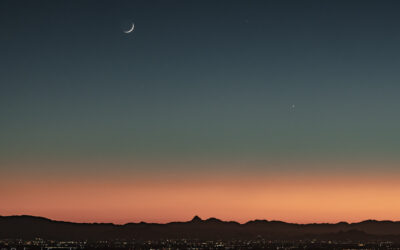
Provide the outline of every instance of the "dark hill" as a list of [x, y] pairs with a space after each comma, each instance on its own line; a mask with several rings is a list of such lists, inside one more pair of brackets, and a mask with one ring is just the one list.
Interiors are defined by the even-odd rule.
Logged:
[[370, 220], [357, 223], [348, 223], [342, 222], [334, 224], [320, 223], [322, 224], [297, 224], [278, 221], [256, 220], [241, 224], [233, 221], [227, 222], [214, 218], [203, 220], [196, 215], [191, 221], [185, 222], [174, 222], [163, 224], [140, 222], [142, 223], [130, 223], [123, 225], [117, 225], [109, 223], [77, 223], [58, 221], [54, 221], [46, 218], [29, 216], [0, 216], [0, 239], [11, 238], [26, 239], [30, 239], [38, 237], [46, 239], [65, 240], [92, 240], [119, 239], [136, 239], [140, 240], [174, 238], [193, 238], [206, 240], [210, 239], [253, 239], [260, 236], [266, 239], [311, 239], [318, 238], [322, 239], [375, 240], [393, 240], [400, 241], [400, 222]]

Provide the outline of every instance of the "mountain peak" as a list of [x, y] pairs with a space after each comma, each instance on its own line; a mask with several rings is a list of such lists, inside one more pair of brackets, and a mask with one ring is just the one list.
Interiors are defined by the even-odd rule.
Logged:
[[191, 221], [192, 222], [201, 222], [202, 220], [199, 216], [195, 215]]

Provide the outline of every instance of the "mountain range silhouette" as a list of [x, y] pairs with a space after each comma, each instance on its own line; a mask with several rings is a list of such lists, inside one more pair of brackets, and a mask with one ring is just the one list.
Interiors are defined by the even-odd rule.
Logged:
[[155, 223], [129, 223], [122, 225], [118, 225], [110, 223], [77, 223], [51, 220], [43, 217], [21, 215], [19, 216], [0, 216], [0, 239], [29, 239], [38, 238], [60, 240], [99, 240], [126, 239], [149, 240], [180, 238], [210, 240], [222, 239], [226, 240], [235, 239], [253, 239], [258, 237], [275, 240], [299, 240], [316, 239], [339, 240], [389, 240], [395, 242], [400, 242], [400, 222], [368, 220], [356, 223], [339, 222], [334, 224], [324, 223], [300, 224], [288, 223], [280, 221], [254, 220], [241, 224], [234, 221], [223, 221], [216, 218], [211, 218], [204, 220], [197, 216], [186, 222], [172, 222], [163, 224]]

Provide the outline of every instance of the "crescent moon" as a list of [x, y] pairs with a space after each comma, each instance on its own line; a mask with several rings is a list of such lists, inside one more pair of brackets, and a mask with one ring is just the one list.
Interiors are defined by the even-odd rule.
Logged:
[[132, 32], [133, 31], [135, 26], [133, 22], [132, 25], [132, 26], [129, 30], [125, 31], [123, 32], [127, 34], [128, 34]]

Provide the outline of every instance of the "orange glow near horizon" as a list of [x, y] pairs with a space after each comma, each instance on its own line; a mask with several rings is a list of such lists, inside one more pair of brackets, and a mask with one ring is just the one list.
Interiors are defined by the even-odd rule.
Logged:
[[243, 223], [249, 220], [257, 219], [278, 220], [299, 223], [328, 222], [332, 223], [342, 221], [355, 222], [368, 219], [387, 220], [400, 220], [400, 200], [400, 184], [397, 176], [333, 176], [315, 176], [311, 177], [301, 176], [236, 176], [225, 177], [219, 176], [209, 177], [205, 176], [157, 177], [141, 177], [112, 179], [100, 178], [90, 180], [69, 178], [57, 178], [19, 179], [17, 185], [9, 179], [1, 178], [0, 193], [1, 198], [0, 215], [26, 214], [45, 217], [57, 220], [80, 222], [111, 222], [121, 224], [129, 222], [155, 222], [186, 221], [197, 215], [203, 218], [215, 217], [224, 220], [233, 220]]

